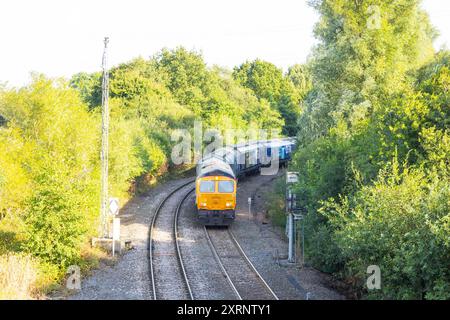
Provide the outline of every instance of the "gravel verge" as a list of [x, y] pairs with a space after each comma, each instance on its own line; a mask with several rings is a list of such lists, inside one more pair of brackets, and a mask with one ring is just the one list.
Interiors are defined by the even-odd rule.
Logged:
[[[239, 193], [237, 201], [237, 217], [232, 229], [243, 249], [258, 271], [280, 299], [302, 300], [306, 299], [317, 300], [339, 300], [345, 298], [327, 286], [328, 276], [312, 268], [301, 268], [297, 265], [286, 263], [288, 245], [281, 235], [280, 229], [275, 227], [269, 222], [265, 221], [265, 204], [264, 195], [272, 190], [274, 176], [252, 176], [240, 181]], [[252, 213], [248, 212], [248, 197], [252, 197]], [[278, 177], [285, 172], [280, 170]]]
[[191, 178], [185, 178], [166, 182], [154, 188], [145, 195], [133, 198], [122, 209], [119, 216], [121, 219], [121, 233], [122, 239], [131, 241], [133, 249], [126, 252], [122, 255], [115, 265], [111, 266], [105, 266], [93, 272], [91, 276], [82, 279], [80, 291], [68, 297], [69, 300], [105, 300], [116, 299], [139, 300], [148, 300], [152, 299], [151, 284], [149, 276], [148, 245], [148, 233], [151, 220], [159, 203], [173, 190], [178, 186], [189, 181]]

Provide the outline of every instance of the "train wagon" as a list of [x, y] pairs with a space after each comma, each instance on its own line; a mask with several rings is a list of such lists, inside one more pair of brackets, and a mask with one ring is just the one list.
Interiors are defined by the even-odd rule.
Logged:
[[230, 225], [235, 218], [237, 182], [239, 178], [252, 173], [260, 172], [262, 167], [268, 166], [278, 152], [277, 160], [282, 167], [290, 159], [295, 146], [295, 138], [280, 138], [282, 139], [264, 140], [224, 147], [216, 150], [212, 153], [205, 156], [197, 165], [196, 194], [196, 204], [198, 211], [197, 217], [200, 222], [205, 225], [218, 225], [225, 226]]
[[230, 224], [235, 219], [236, 195], [237, 184], [235, 175], [229, 164], [217, 157], [212, 156], [202, 160], [197, 167], [196, 192], [196, 203], [198, 211], [198, 220], [205, 225], [218, 225], [225, 226]]
[[278, 150], [278, 159], [280, 166], [286, 165], [284, 164], [291, 159], [291, 156], [295, 146], [295, 142], [288, 138], [283, 139], [277, 139], [264, 142], [260, 144], [261, 146], [262, 163], [266, 166], [270, 165], [270, 161], [274, 158], [274, 151]]

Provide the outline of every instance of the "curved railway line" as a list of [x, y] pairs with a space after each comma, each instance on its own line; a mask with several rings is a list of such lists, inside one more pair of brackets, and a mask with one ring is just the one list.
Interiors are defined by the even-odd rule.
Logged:
[[[150, 278], [152, 286], [153, 300], [161, 299], [194, 299], [185, 270], [178, 242], [179, 242], [177, 227], [179, 213], [182, 204], [195, 189], [193, 186], [189, 187], [194, 181], [190, 181], [176, 188], [165, 197], [159, 205], [153, 217], [150, 228], [149, 235], [149, 252]], [[178, 195], [184, 188], [189, 190], [184, 193], [180, 201]], [[178, 287], [182, 284], [184, 288]], [[158, 275], [156, 275], [158, 270], [155, 269], [159, 269]], [[154, 240], [158, 237], [158, 241]]]
[[[195, 296], [190, 284], [179, 242], [180, 242], [178, 227], [179, 218], [183, 204], [189, 197], [195, 189], [192, 185], [193, 180], [179, 186], [169, 193], [160, 203], [152, 219], [149, 234], [149, 254], [150, 278], [154, 300], [161, 299], [189, 299], [194, 300]], [[268, 300], [278, 300], [277, 296], [259, 273], [245, 253], [238, 241], [230, 229], [204, 228], [206, 239], [216, 262], [234, 294], [233, 299], [245, 300], [249, 299]]]

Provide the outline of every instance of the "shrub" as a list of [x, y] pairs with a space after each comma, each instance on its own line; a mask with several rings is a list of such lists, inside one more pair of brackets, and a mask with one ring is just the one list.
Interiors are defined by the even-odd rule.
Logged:
[[60, 179], [50, 175], [44, 175], [39, 180], [33, 195], [29, 201], [27, 207], [26, 223], [28, 227], [27, 232], [28, 236], [24, 244], [24, 248], [29, 252], [47, 261], [64, 268], [77, 262], [80, 256], [80, 246], [87, 229], [82, 196], [74, 186], [64, 179]]
[[450, 298], [449, 286], [450, 274], [448, 267], [450, 260], [450, 247], [441, 227], [449, 218], [450, 206], [450, 186], [436, 176], [428, 175], [417, 169], [411, 170], [406, 167], [402, 171], [394, 164], [388, 169], [382, 170], [376, 182], [372, 185], [364, 186], [353, 196], [343, 199], [340, 203], [330, 200], [319, 210], [329, 221], [334, 230], [334, 240], [341, 251], [345, 264], [346, 275], [353, 275], [361, 279], [366, 277], [365, 271], [369, 265], [377, 265], [381, 267], [382, 287], [380, 291], [369, 292], [369, 297], [399, 299]]

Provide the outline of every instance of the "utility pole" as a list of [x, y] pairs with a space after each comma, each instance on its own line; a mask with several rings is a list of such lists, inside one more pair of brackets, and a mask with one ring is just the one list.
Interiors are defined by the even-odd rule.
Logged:
[[102, 88], [102, 138], [101, 161], [101, 233], [101, 237], [105, 238], [109, 237], [108, 218], [108, 174], [109, 170], [108, 159], [109, 137], [109, 108], [108, 104], [109, 98], [109, 75], [107, 63], [107, 49], [109, 41], [109, 37], [104, 37], [104, 50], [102, 62], [103, 75]]

